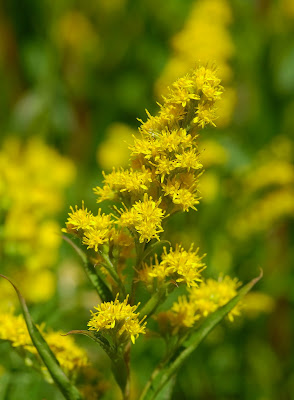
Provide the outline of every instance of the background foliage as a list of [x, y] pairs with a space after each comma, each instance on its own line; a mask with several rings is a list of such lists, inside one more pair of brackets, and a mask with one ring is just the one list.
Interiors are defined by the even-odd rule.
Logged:
[[[181, 371], [176, 384], [174, 398], [192, 399], [289, 400], [294, 392], [293, 355], [293, 262], [294, 168], [293, 164], [294, 150], [294, 6], [291, 0], [267, 1], [241, 1], [170, 0], [159, 4], [152, 0], [72, 1], [11, 0], [0, 5], [0, 124], [1, 140], [0, 163], [1, 271], [12, 277], [24, 291], [36, 322], [45, 320], [51, 328], [68, 330], [84, 326], [95, 298], [72, 251], [59, 237], [59, 227], [64, 225], [69, 204], [80, 204], [83, 199], [92, 211], [97, 207], [90, 188], [102, 181], [101, 169], [109, 170], [116, 163], [123, 166], [127, 159], [127, 142], [138, 126], [137, 118], [145, 119], [145, 108], [153, 112], [160, 94], [169, 83], [200, 61], [217, 63], [226, 90], [225, 101], [219, 108], [218, 129], [208, 129], [201, 144], [205, 169], [201, 182], [203, 198], [196, 213], [187, 213], [172, 220], [169, 227], [173, 240], [183, 243], [193, 241], [207, 254], [205, 260], [214, 278], [220, 270], [246, 281], [255, 276], [259, 265], [264, 269], [264, 277], [259, 286], [259, 293], [249, 297], [247, 311], [229, 327], [224, 323], [214, 331]], [[0, 399], [59, 399], [60, 395], [10, 351], [5, 343], [1, 343]], [[161, 354], [158, 345], [141, 340], [134, 347], [136, 394]], [[104, 376], [107, 362], [102, 352], [92, 351], [89, 343], [78, 337], [78, 342], [89, 349], [94, 363]], [[3, 283], [0, 287], [1, 310], [16, 304], [12, 290]]]

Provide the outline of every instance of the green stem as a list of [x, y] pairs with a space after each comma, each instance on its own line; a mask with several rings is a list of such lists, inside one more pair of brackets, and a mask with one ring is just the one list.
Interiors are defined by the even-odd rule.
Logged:
[[109, 273], [114, 280], [117, 284], [121, 293], [125, 299], [126, 296], [126, 290], [123, 283], [120, 278], [115, 269], [115, 268], [108, 255], [104, 253], [101, 253], [101, 255], [106, 263], [106, 268]]
[[166, 291], [164, 290], [160, 290], [156, 292], [155, 292], [149, 300], [142, 308], [143, 309], [139, 310], [141, 315], [143, 316], [147, 315], [146, 319], [148, 319], [156, 310], [161, 303], [165, 300], [166, 296]]

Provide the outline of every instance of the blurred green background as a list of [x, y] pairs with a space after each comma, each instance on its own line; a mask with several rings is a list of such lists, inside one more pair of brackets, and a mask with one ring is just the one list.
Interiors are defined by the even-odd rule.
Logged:
[[[173, 399], [234, 400], [294, 400], [293, 337], [294, 274], [293, 270], [294, 156], [294, 0], [169, 0], [160, 3], [154, 0], [42, 0], [9, 0], [0, 4], [0, 224], [0, 269], [21, 285], [37, 322], [45, 321], [53, 328], [66, 330], [84, 328], [91, 309], [96, 300], [79, 266], [79, 261], [57, 233], [64, 223], [70, 205], [81, 205], [82, 199], [93, 212], [97, 207], [91, 189], [102, 181], [101, 169], [110, 170], [112, 165], [126, 166], [128, 160], [127, 145], [139, 124], [137, 118], [145, 120], [145, 109], [155, 114], [160, 95], [172, 81], [199, 63], [217, 64], [225, 89], [224, 100], [219, 105], [217, 128], [204, 130], [200, 139], [205, 172], [200, 182], [201, 200], [198, 211], [176, 216], [168, 226], [170, 239], [185, 244], [195, 242], [206, 255], [206, 276], [217, 277], [221, 271], [245, 282], [257, 275], [260, 266], [265, 274], [244, 315], [232, 324], [224, 322], [212, 333], [180, 372], [175, 386]], [[41, 399], [61, 399], [60, 395], [8, 349], [7, 343], [0, 343], [0, 400]], [[161, 346], [154, 340], [140, 339], [133, 348], [135, 392], [143, 385], [160, 356]], [[77, 338], [77, 342], [90, 349], [94, 365], [108, 378], [105, 356], [84, 339]], [[0, 310], [12, 301], [13, 293], [2, 284]], [[111, 391], [103, 399], [120, 398]]]

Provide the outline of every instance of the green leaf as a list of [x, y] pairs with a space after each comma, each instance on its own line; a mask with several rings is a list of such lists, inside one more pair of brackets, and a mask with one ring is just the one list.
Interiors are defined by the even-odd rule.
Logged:
[[25, 300], [16, 286], [12, 282], [9, 278], [1, 274], [0, 276], [8, 281], [12, 285], [16, 292], [19, 299], [20, 304], [30, 337], [40, 356], [40, 357], [46, 366], [53, 380], [59, 389], [67, 400], [81, 400], [82, 397], [78, 390], [72, 383], [62, 370], [55, 356], [32, 319], [27, 306]]
[[111, 358], [115, 356], [117, 356], [116, 355], [109, 344], [109, 343], [101, 334], [100, 337], [97, 333], [91, 332], [87, 330], [72, 330], [67, 333], [61, 336], [65, 336], [73, 334], [81, 334], [88, 337], [92, 340], [99, 344], [102, 348], [108, 355]]
[[236, 296], [225, 305], [207, 317], [202, 324], [189, 339], [179, 351], [176, 356], [170, 364], [166, 365], [163, 363], [157, 368], [156, 368], [144, 389], [142, 394], [139, 400], [154, 400], [162, 389], [177, 372], [184, 362], [198, 346], [201, 342], [208, 334], [236, 305], [251, 289], [262, 277], [262, 270], [260, 275], [241, 288]]
[[62, 235], [62, 238], [72, 246], [72, 247], [80, 257], [82, 259], [85, 272], [88, 277], [94, 288], [97, 292], [102, 302], [110, 301], [114, 299], [112, 294], [109, 288], [100, 276], [94, 266], [89, 262], [85, 253], [70, 239], [66, 236]]

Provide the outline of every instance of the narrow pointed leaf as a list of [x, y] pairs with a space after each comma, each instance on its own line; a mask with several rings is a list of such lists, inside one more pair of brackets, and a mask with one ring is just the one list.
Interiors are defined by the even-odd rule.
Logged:
[[32, 319], [27, 306], [25, 300], [16, 286], [12, 282], [9, 278], [1, 274], [0, 276], [8, 281], [12, 285], [15, 290], [19, 300], [23, 314], [27, 327], [29, 333], [32, 341], [38, 352], [40, 357], [46, 366], [53, 380], [64, 396], [68, 400], [81, 400], [82, 397], [78, 390], [72, 383], [62, 370], [55, 356]]
[[162, 389], [165, 386], [178, 370], [184, 362], [198, 346], [201, 342], [216, 325], [225, 317], [262, 277], [262, 270], [260, 275], [241, 288], [236, 296], [225, 305], [207, 317], [201, 325], [184, 345], [172, 362], [172, 363], [166, 366], [165, 365], [161, 368], [157, 368], [152, 375], [152, 377], [148, 382], [139, 400], [154, 400]]
[[92, 340], [99, 344], [102, 348], [108, 355], [111, 359], [114, 355], [115, 357], [115, 353], [112, 350], [107, 340], [101, 336], [102, 337], [99, 337], [92, 332], [91, 332], [87, 330], [72, 330], [67, 333], [61, 336], [65, 336], [73, 334], [81, 334], [88, 337]]

